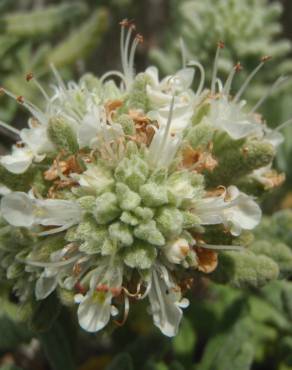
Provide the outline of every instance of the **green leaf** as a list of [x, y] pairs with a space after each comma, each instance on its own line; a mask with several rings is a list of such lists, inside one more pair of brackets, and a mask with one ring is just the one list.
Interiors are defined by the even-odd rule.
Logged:
[[109, 365], [109, 366], [106, 367], [106, 370], [133, 370], [133, 363], [131, 358], [129, 354], [127, 353], [121, 353], [117, 355]]
[[15, 322], [10, 319], [5, 315], [1, 315], [0, 320], [0, 349], [3, 350], [13, 349], [17, 346], [22, 343], [27, 342], [32, 338], [32, 334], [24, 323]]
[[49, 330], [40, 334], [39, 337], [42, 347], [51, 366], [53, 370], [73, 370], [76, 368], [74, 362], [72, 354], [73, 354], [73, 350], [70, 344], [70, 334], [65, 329], [65, 325], [62, 324], [61, 319], [53, 323]]
[[32, 317], [31, 322], [31, 328], [36, 332], [44, 332], [49, 330], [52, 326], [54, 322], [60, 314], [61, 307], [59, 302], [55, 294], [51, 294], [49, 297], [41, 301], [37, 302], [34, 308]]
[[182, 322], [181, 326], [177, 335], [173, 340], [173, 345], [175, 353], [179, 355], [190, 355], [194, 351], [194, 347], [196, 343], [196, 334], [190, 322], [185, 316]]

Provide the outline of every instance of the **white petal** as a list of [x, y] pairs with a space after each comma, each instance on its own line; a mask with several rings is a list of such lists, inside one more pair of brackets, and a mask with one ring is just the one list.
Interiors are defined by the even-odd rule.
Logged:
[[20, 192], [13, 192], [6, 195], [2, 198], [1, 203], [1, 213], [4, 219], [9, 223], [14, 226], [21, 227], [31, 227], [34, 223], [35, 219], [34, 214], [34, 206], [33, 202], [26, 193]]
[[12, 173], [19, 174], [23, 173], [28, 169], [32, 162], [33, 158], [33, 154], [30, 149], [26, 148], [14, 148], [12, 152], [12, 154], [0, 157], [0, 162], [8, 171]]
[[22, 129], [20, 134], [21, 138], [25, 144], [29, 145], [28, 146], [35, 155], [40, 154], [42, 154], [50, 152], [54, 150], [54, 146], [50, 140], [49, 139], [47, 133], [47, 126], [45, 125], [37, 125], [39, 126], [28, 128]]
[[71, 225], [71, 226], [79, 222], [81, 218], [81, 208], [78, 203], [73, 201], [65, 200], [45, 199], [47, 200], [36, 200], [36, 206], [37, 208], [35, 212], [36, 214], [36, 222], [42, 225], [48, 226], [51, 225]]
[[109, 321], [111, 314], [111, 296], [108, 292], [105, 296], [105, 294], [101, 292], [88, 295], [80, 304], [78, 308], [78, 318], [80, 326], [85, 330], [89, 332], [95, 332], [100, 330], [106, 326]]
[[156, 271], [153, 271], [152, 279], [152, 284], [151, 288], [149, 292], [149, 298], [151, 306], [151, 310], [153, 317], [154, 323], [161, 331], [165, 335], [171, 337], [176, 335], [178, 331], [179, 326], [182, 316], [182, 311], [179, 307], [175, 299], [175, 295], [171, 292], [163, 279], [159, 275]]
[[35, 295], [37, 300], [41, 300], [46, 298], [47, 297], [56, 289], [57, 285], [57, 280], [56, 276], [50, 277], [45, 277], [41, 276], [37, 281], [36, 283], [35, 290]]

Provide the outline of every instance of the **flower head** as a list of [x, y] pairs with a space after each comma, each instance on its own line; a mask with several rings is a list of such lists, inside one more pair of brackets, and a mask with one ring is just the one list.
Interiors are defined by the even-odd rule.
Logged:
[[[214, 66], [212, 86], [204, 89], [204, 69], [197, 61], [160, 81], [156, 67], [152, 67], [136, 75], [134, 71], [134, 53], [142, 38], [137, 34], [131, 44], [135, 28], [132, 22], [122, 21], [121, 52], [123, 72], [111, 71], [100, 77], [84, 76], [79, 83], [64, 83], [55, 70], [57, 84], [51, 96], [44, 92], [47, 106], [44, 112], [22, 98], [21, 103], [33, 114], [29, 127], [19, 132], [20, 141], [9, 155], [0, 157], [1, 182], [5, 190], [1, 203], [1, 235], [5, 235], [4, 244], [14, 232], [27, 235], [13, 249], [2, 248], [0, 256], [17, 264], [18, 274], [6, 271], [8, 266], [1, 265], [6, 275], [14, 281], [14, 288], [21, 300], [44, 299], [54, 291], [71, 293], [71, 304], [78, 304], [78, 319], [81, 327], [90, 332], [101, 330], [114, 315], [124, 322], [129, 310], [129, 296], [133, 301], [148, 298], [154, 323], [166, 336], [177, 334], [182, 312], [189, 302], [183, 296], [185, 275], [212, 273], [219, 262], [217, 256], [221, 249], [242, 250], [235, 244], [242, 231], [252, 229], [260, 222], [261, 212], [254, 198], [245, 193], [241, 184], [247, 179], [257, 182], [254, 172], [270, 164], [273, 158], [275, 134], [252, 112], [247, 112], [241, 95], [249, 80], [233, 98], [230, 94], [230, 88], [235, 72], [234, 68], [224, 86], [217, 77], [218, 50]], [[191, 89], [195, 67], [200, 71], [200, 82], [195, 92]], [[221, 239], [209, 242], [215, 224]], [[112, 76], [121, 78], [120, 86], [112, 80]], [[28, 282], [25, 292], [21, 289], [24, 281]], [[231, 168], [232, 176], [225, 175]], [[220, 241], [224, 236], [227, 244]], [[253, 150], [243, 150], [247, 146]]]

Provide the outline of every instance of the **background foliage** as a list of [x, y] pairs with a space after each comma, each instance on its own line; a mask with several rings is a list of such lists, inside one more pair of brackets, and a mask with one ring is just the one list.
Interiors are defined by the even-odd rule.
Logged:
[[[136, 304], [126, 325], [118, 330], [115, 325], [96, 335], [91, 335], [78, 331], [66, 308], [59, 307], [57, 297], [53, 296], [35, 307], [19, 307], [9, 295], [5, 286], [1, 283], [0, 316], [0, 362], [2, 370], [32, 369], [129, 370], [241, 370], [256, 369], [287, 370], [292, 369], [292, 203], [292, 126], [285, 129], [286, 139], [277, 158], [277, 166], [286, 173], [286, 182], [280, 190], [269, 194], [262, 202], [267, 214], [251, 238], [250, 255], [239, 262], [235, 253], [222, 254], [219, 269], [212, 275], [210, 280], [198, 279], [189, 297], [192, 303], [186, 314], [178, 336], [173, 339], [165, 338], [155, 329], [140, 303]], [[290, 1], [241, 0], [161, 0], [157, 1], [113, 0], [58, 1], [46, 0], [0, 0], [0, 83], [18, 95], [24, 95], [37, 103], [39, 98], [33, 85], [26, 81], [26, 74], [31, 72], [42, 81], [49, 82], [51, 78], [50, 63], [54, 64], [66, 79], [77, 78], [85, 71], [99, 74], [109, 69], [119, 68], [119, 21], [124, 18], [134, 18], [145, 40], [137, 55], [137, 71], [141, 70], [151, 62], [158, 63], [162, 75], [173, 71], [181, 66], [180, 37], [184, 40], [187, 57], [200, 60], [210, 71], [218, 39], [224, 39], [226, 46], [220, 66], [222, 74], [226, 74], [234, 62], [241, 61], [244, 70], [238, 80], [239, 85], [263, 55], [272, 54], [273, 59], [257, 77], [250, 99], [256, 101], [281, 74], [291, 74], [292, 5]], [[292, 86], [289, 80], [261, 107], [270, 125], [275, 125], [292, 116], [291, 98]], [[14, 101], [1, 97], [0, 118], [20, 128], [26, 124], [27, 115]], [[280, 278], [265, 285], [269, 267], [265, 262], [265, 256], [273, 260], [280, 270]], [[1, 131], [1, 149], [3, 153], [14, 138]], [[248, 267], [252, 265], [257, 274], [251, 275]], [[50, 365], [45, 358], [45, 353], [50, 359]]]

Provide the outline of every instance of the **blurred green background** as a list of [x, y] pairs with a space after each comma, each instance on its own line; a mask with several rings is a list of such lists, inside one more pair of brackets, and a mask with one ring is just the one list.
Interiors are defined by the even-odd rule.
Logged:
[[[229, 286], [215, 284], [208, 280], [198, 280], [189, 294], [191, 304], [186, 313], [178, 336], [173, 339], [166, 338], [155, 329], [141, 304], [134, 304], [128, 321], [122, 329], [113, 326], [96, 335], [78, 332], [71, 319], [52, 323], [57, 304], [52, 296], [51, 308], [47, 307], [46, 329], [50, 328], [46, 340], [42, 340], [42, 330], [25, 326], [25, 312], [21, 312], [4, 289], [0, 299], [0, 369], [19, 369], [42, 370], [54, 368], [54, 364], [62, 362], [64, 370], [70, 370], [70, 362], [74, 356], [80, 370], [178, 370], [292, 370], [292, 223], [292, 125], [284, 130], [286, 140], [280, 149], [276, 166], [286, 174], [286, 182], [281, 188], [268, 194], [262, 201], [266, 216], [256, 231], [251, 247], [256, 254], [266, 254], [276, 260], [281, 270], [281, 278], [260, 289], [256, 276], [247, 282], [242, 277], [249, 261], [238, 270], [238, 276], [228, 277]], [[17, 95], [22, 95], [37, 104], [43, 104], [34, 85], [26, 81], [26, 75], [31, 72], [45, 85], [52, 81], [50, 63], [54, 64], [66, 80], [77, 79], [86, 72], [98, 75], [108, 70], [120, 68], [119, 44], [119, 21], [125, 18], [134, 19], [138, 30], [144, 37], [144, 43], [137, 49], [136, 68], [138, 72], [155, 63], [160, 68], [161, 76], [174, 72], [182, 66], [180, 39], [184, 41], [186, 58], [199, 60], [204, 66], [209, 80], [217, 41], [223, 39], [226, 45], [220, 63], [220, 76], [225, 77], [234, 63], [240, 61], [244, 68], [235, 85], [240, 86], [249, 72], [253, 70], [262, 56], [271, 55], [272, 59], [256, 77], [246, 97], [251, 106], [267, 93], [278, 76], [292, 76], [292, 1], [242, 0], [70, 0], [0, 0], [0, 84]], [[270, 96], [260, 110], [271, 127], [277, 126], [292, 116], [292, 80], [288, 78], [286, 82]], [[28, 115], [13, 99], [1, 97], [0, 119], [17, 127], [25, 127]], [[15, 138], [0, 128], [0, 153], [5, 153]], [[52, 364], [46, 362], [44, 352], [50, 353]], [[68, 317], [69, 313], [63, 307], [61, 317]], [[65, 323], [65, 332], [59, 327]], [[40, 339], [43, 343], [43, 351], [39, 344]]]

